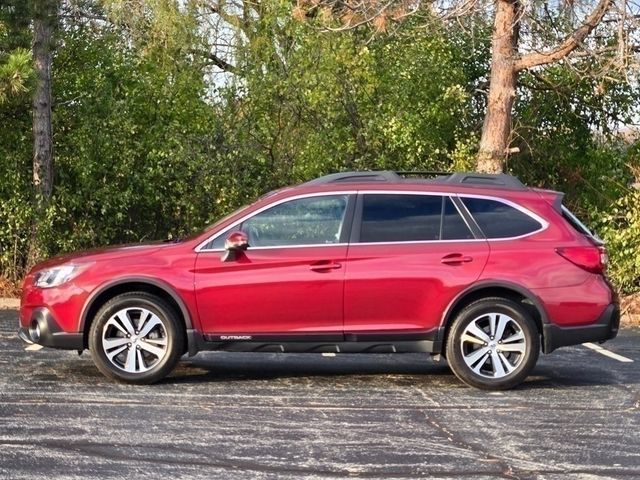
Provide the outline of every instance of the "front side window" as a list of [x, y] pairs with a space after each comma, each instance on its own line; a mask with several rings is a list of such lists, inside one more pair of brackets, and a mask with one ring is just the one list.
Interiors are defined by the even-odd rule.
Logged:
[[542, 228], [542, 225], [535, 219], [523, 212], [511, 206], [499, 201], [482, 198], [463, 197], [461, 199], [487, 238], [492, 239], [516, 237], [532, 233]]
[[238, 229], [243, 231], [248, 235], [250, 247], [335, 244], [339, 243], [348, 200], [348, 195], [333, 195], [303, 198], [287, 201], [274, 206], [259, 213], [246, 220], [236, 228], [232, 228], [215, 239], [211, 246], [214, 250], [224, 248], [224, 242], [227, 234], [232, 230]]
[[404, 242], [438, 240], [440, 236], [441, 219], [443, 198], [437, 195], [380, 194], [366, 194], [363, 198], [363, 205], [360, 238], [360, 242], [364, 243], [381, 242]]

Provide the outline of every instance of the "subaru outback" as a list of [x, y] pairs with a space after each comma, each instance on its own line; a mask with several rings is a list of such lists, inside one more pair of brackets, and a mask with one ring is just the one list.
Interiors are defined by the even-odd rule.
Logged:
[[503, 174], [454, 173], [425, 179], [390, 171], [337, 173], [271, 193], [232, 214], [190, 239], [85, 252], [54, 258], [35, 266], [25, 278], [21, 300], [19, 336], [26, 342], [75, 351], [89, 350], [98, 369], [113, 380], [141, 384], [157, 382], [170, 373], [181, 357], [206, 350], [245, 352], [374, 353], [419, 352], [445, 358], [454, 374], [465, 383], [483, 389], [508, 389], [522, 382], [532, 370], [541, 351], [547, 355], [559, 347], [615, 338], [619, 322], [618, 300], [605, 275], [606, 254], [603, 244], [563, 205], [563, 193], [526, 187], [517, 178]]

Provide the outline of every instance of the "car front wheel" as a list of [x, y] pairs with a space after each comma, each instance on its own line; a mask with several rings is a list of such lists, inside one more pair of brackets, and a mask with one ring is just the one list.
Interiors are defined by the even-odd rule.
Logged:
[[463, 309], [456, 317], [449, 332], [446, 349], [447, 359], [451, 368], [456, 376], [468, 385], [487, 390], [502, 390], [514, 387], [522, 382], [534, 367], [539, 355], [540, 345], [539, 333], [534, 322], [524, 308], [516, 302], [502, 298], [486, 298], [472, 303]]
[[89, 347], [95, 364], [103, 374], [113, 379], [127, 383], [144, 384], [156, 383], [173, 370], [182, 353], [184, 341], [184, 333], [174, 311], [163, 299], [145, 292], [132, 292], [119, 295], [108, 301], [98, 312], [91, 326], [89, 337]]

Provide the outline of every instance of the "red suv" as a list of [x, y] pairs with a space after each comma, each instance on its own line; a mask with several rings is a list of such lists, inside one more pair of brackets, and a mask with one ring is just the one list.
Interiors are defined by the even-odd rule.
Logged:
[[562, 193], [526, 187], [513, 176], [458, 173], [427, 179], [389, 171], [338, 173], [268, 194], [225, 218], [191, 239], [79, 253], [53, 259], [37, 265], [24, 280], [20, 314], [20, 338], [45, 346], [82, 351], [88, 348], [98, 369], [110, 378], [133, 383], [153, 383], [169, 374], [183, 354], [209, 350], [252, 352], [394, 353], [421, 352], [445, 356], [454, 373], [467, 384], [484, 389], [506, 389], [521, 383], [533, 368], [540, 352], [549, 353], [561, 346], [612, 339], [618, 333], [619, 302], [604, 274], [606, 255], [601, 242], [562, 205]]

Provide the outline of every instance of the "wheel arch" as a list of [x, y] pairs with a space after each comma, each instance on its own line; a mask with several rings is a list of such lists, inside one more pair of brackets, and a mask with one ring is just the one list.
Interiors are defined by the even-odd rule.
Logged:
[[183, 300], [173, 288], [165, 282], [156, 279], [145, 277], [128, 277], [113, 281], [101, 286], [92, 293], [86, 302], [83, 308], [80, 319], [79, 331], [83, 333], [83, 346], [87, 349], [88, 341], [88, 333], [95, 316], [99, 309], [108, 301], [118, 295], [123, 293], [135, 291], [140, 291], [155, 295], [163, 299], [171, 306], [183, 325], [186, 332], [193, 328], [191, 315]]
[[540, 298], [528, 289], [520, 285], [506, 281], [487, 281], [473, 285], [460, 293], [450, 303], [444, 313], [442, 319], [440, 326], [441, 338], [443, 345], [442, 350], [444, 351], [444, 346], [447, 339], [449, 328], [456, 316], [464, 307], [477, 300], [488, 297], [503, 297], [517, 302], [525, 307], [534, 320], [540, 335], [543, 335], [543, 325], [549, 323], [548, 316]]

